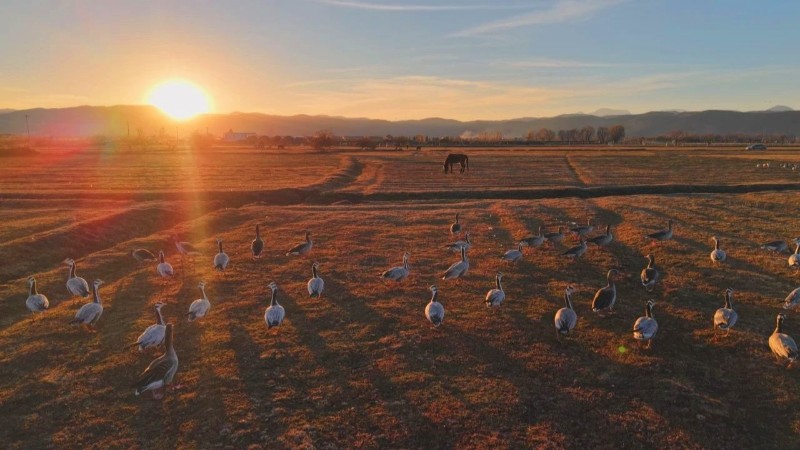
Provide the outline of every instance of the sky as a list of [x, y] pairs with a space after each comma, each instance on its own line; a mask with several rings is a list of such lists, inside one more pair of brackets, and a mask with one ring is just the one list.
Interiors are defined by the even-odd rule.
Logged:
[[82, 105], [143, 104], [153, 86], [174, 78], [190, 80], [210, 94], [213, 112], [258, 112], [283, 115], [316, 114], [396, 120], [441, 117], [463, 120], [544, 117], [607, 108], [622, 109], [637, 113], [658, 110], [762, 110], [781, 103], [800, 110], [800, 62], [796, 47], [800, 40], [800, 1], [761, 0], [358, 0], [104, 1], [2, 0], [0, 12], [0, 108], [64, 107]]

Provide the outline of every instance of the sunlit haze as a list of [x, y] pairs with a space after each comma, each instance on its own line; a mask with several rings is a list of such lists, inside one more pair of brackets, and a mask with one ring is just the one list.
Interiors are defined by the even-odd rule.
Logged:
[[[630, 111], [727, 109], [760, 110], [779, 104], [800, 108], [800, 89], [796, 88], [800, 64], [794, 56], [800, 37], [800, 3], [785, 1], [758, 2], [735, 0], [723, 2], [592, 0], [430, 0], [368, 0], [168, 1], [39, 2], [12, 0], [3, 2], [0, 24], [4, 37], [0, 43], [0, 109], [145, 103], [150, 90], [167, 80], [188, 79], [213, 98], [212, 113], [240, 111], [285, 115], [315, 114], [392, 119], [439, 117], [462, 119], [494, 119], [547, 116], [612, 108]], [[190, 112], [170, 112], [176, 118]]]
[[169, 80], [154, 87], [147, 97], [147, 103], [155, 106], [168, 115], [176, 119], [187, 119], [201, 113], [209, 112], [210, 102], [207, 94], [202, 89], [187, 81], [181, 80]]

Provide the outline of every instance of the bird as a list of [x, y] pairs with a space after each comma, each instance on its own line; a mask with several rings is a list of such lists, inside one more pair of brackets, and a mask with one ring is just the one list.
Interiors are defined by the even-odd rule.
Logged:
[[211, 304], [206, 294], [204, 289], [206, 284], [205, 281], [201, 281], [198, 286], [202, 294], [203, 298], [195, 300], [190, 304], [189, 311], [187, 314], [188, 320], [190, 322], [192, 322], [199, 318], [203, 318], [208, 312], [210, 310]]
[[783, 240], [776, 240], [765, 243], [760, 246], [761, 249], [774, 252], [775, 253], [782, 253], [788, 249], [788, 243]]
[[264, 243], [260, 236], [260, 226], [256, 223], [255, 237], [251, 243], [251, 251], [254, 258], [260, 258], [264, 248]]
[[655, 258], [651, 253], [645, 256], [648, 260], [648, 264], [642, 271], [640, 276], [642, 285], [648, 292], [652, 292], [660, 276], [659, 270], [655, 267]]
[[543, 236], [552, 244], [550, 245], [554, 245], [561, 242], [564, 238], [563, 227], [559, 226], [557, 232], [551, 233], [547, 233]]
[[465, 247], [467, 250], [471, 250], [471, 244], [470, 236], [469, 232], [466, 232], [463, 240], [459, 240], [451, 244], [445, 245], [445, 249], [446, 248], [454, 252], [460, 252], [461, 247]]
[[714, 329], [725, 330], [727, 335], [732, 327], [735, 325], [738, 319], [738, 315], [732, 307], [731, 301], [733, 293], [733, 289], [729, 288], [724, 291], [725, 302], [723, 307], [718, 309], [715, 313], [713, 322], [714, 324]]
[[213, 261], [213, 265], [214, 269], [221, 272], [225, 270], [229, 263], [230, 259], [228, 255], [223, 251], [223, 242], [221, 239], [217, 239], [218, 253], [214, 256]]
[[488, 291], [486, 295], [485, 301], [486, 307], [499, 307], [503, 302], [505, 298], [505, 294], [501, 282], [503, 275], [501, 272], [498, 272], [495, 279], [496, 287]]
[[29, 295], [26, 301], [26, 307], [33, 313], [44, 313], [49, 307], [49, 301], [45, 295], [38, 293], [37, 288], [36, 279], [32, 276], [28, 278], [29, 290]]
[[800, 304], [800, 286], [791, 291], [787, 296], [784, 301], [783, 308], [787, 310], [792, 309], [797, 309]]
[[131, 251], [130, 255], [140, 263], [145, 262], [153, 262], [157, 261], [157, 257], [153, 253], [147, 249], [142, 248], [138, 248]]
[[566, 251], [562, 253], [562, 257], [563, 256], [576, 259], [582, 256], [586, 252], [588, 248], [585, 239], [581, 236], [579, 245], [572, 247]]
[[96, 324], [102, 315], [103, 311], [103, 306], [98, 291], [99, 286], [104, 282], [97, 278], [93, 283], [93, 302], [85, 304], [78, 310], [74, 319], [69, 323], [74, 325], [78, 324], [96, 333]]
[[271, 297], [270, 306], [266, 309], [264, 317], [268, 329], [279, 326], [283, 322], [285, 315], [285, 309], [278, 303], [276, 294], [278, 289], [276, 282], [272, 282], [268, 285], [271, 290]]
[[595, 236], [587, 240], [587, 242], [592, 243], [600, 247], [604, 247], [608, 245], [612, 242], [614, 237], [611, 229], [611, 225], [606, 225], [606, 233], [601, 235]]
[[543, 227], [540, 225], [538, 228], [538, 234], [533, 236], [526, 237], [521, 239], [520, 242], [529, 247], [536, 248], [540, 247], [546, 239], [542, 232]]
[[560, 339], [562, 335], [567, 335], [572, 330], [573, 330], [577, 323], [577, 316], [573, 308], [571, 298], [575, 290], [572, 285], [568, 285], [565, 290], [564, 297], [565, 306], [557, 311], [554, 318], [554, 322], [557, 338]]
[[437, 286], [431, 285], [429, 288], [432, 294], [430, 301], [426, 306], [425, 311], [425, 315], [435, 328], [438, 328], [443, 322], [445, 314], [445, 310], [442, 304], [437, 301], [438, 291]]
[[318, 269], [319, 265], [316, 261], [312, 265], [312, 278], [308, 281], [307, 285], [307, 289], [310, 297], [321, 297], [322, 293], [324, 289], [324, 280], [318, 276]]
[[800, 238], [796, 238], [794, 241], [796, 247], [794, 252], [788, 259], [788, 265], [796, 269], [800, 269]]
[[633, 338], [639, 341], [647, 341], [647, 347], [651, 348], [652, 340], [655, 336], [658, 330], [658, 324], [652, 314], [652, 309], [655, 304], [655, 300], [650, 300], [646, 303], [645, 316], [639, 317], [635, 322], [633, 328]]
[[86, 280], [76, 275], [76, 264], [74, 260], [70, 258], [66, 258], [63, 262], [69, 266], [69, 274], [66, 283], [67, 291], [74, 297], [79, 297], [88, 298], [90, 294], [89, 286]]
[[313, 242], [311, 238], [311, 234], [309, 231], [305, 231], [305, 237], [306, 241], [302, 243], [296, 245], [286, 252], [286, 256], [295, 256], [304, 255], [310, 252], [313, 246]]
[[161, 399], [163, 396], [163, 388], [171, 384], [178, 369], [179, 363], [174, 347], [173, 324], [168, 322], [165, 327], [165, 353], [152, 361], [140, 376], [134, 385], [136, 397], [147, 391], [152, 391], [153, 399]]
[[719, 248], [720, 239], [716, 235], [711, 238], [715, 243], [715, 249], [710, 253], [710, 258], [712, 262], [716, 264], [721, 263], [726, 261], [727, 255], [725, 251]]
[[610, 269], [607, 274], [607, 285], [596, 292], [592, 302], [592, 311], [595, 312], [607, 311], [612, 312], [616, 301], [617, 294], [614, 279], [619, 273], [616, 269]]
[[664, 230], [661, 230], [657, 232], [646, 235], [646, 238], [654, 239], [654, 242], [662, 242], [667, 241], [672, 239], [673, 235], [673, 221], [669, 219], [668, 224], [668, 228]]
[[159, 263], [157, 266], [157, 272], [160, 277], [164, 278], [168, 278], [174, 276], [174, 272], [173, 268], [171, 264], [165, 261], [164, 251], [159, 251]]
[[399, 283], [408, 277], [410, 272], [409, 265], [408, 263], [410, 255], [408, 252], [404, 252], [403, 257], [403, 262], [401, 266], [393, 267], [385, 271], [381, 274], [381, 278], [385, 280], [391, 280]]
[[459, 213], [456, 213], [455, 220], [455, 221], [450, 227], [450, 233], [453, 234], [458, 234], [460, 233], [462, 228], [460, 223], [459, 220]]
[[468, 271], [469, 267], [469, 263], [466, 254], [466, 250], [463, 246], [461, 249], [461, 259], [450, 266], [442, 275], [442, 280], [454, 279], [459, 278], [466, 275]]
[[201, 252], [192, 243], [185, 241], [180, 241], [177, 236], [173, 236], [173, 241], [176, 248], [180, 254], [183, 263], [184, 257], [188, 257], [192, 263], [193, 271], [195, 270], [194, 263], [194, 257], [201, 255]]
[[509, 263], [516, 264], [521, 258], [522, 260], [523, 254], [522, 249], [523, 243], [519, 242], [516, 249], [511, 249], [505, 252], [500, 258], [504, 261], [511, 262]]
[[166, 329], [161, 312], [161, 308], [166, 304], [158, 301], [155, 305], [156, 323], [149, 326], [142, 332], [134, 343], [126, 347], [128, 348], [138, 346], [140, 352], [150, 348], [158, 347], [164, 342]]
[[776, 327], [768, 341], [770, 348], [775, 356], [777, 361], [779, 361], [783, 358], [788, 359], [789, 363], [787, 367], [791, 366], [798, 356], [798, 351], [797, 346], [793, 338], [783, 332], [782, 328], [785, 317], [785, 313], [778, 313], [776, 320]]
[[593, 219], [589, 218], [586, 225], [579, 226], [571, 228], [570, 230], [574, 235], [576, 239], [583, 238], [594, 230], [594, 223]]

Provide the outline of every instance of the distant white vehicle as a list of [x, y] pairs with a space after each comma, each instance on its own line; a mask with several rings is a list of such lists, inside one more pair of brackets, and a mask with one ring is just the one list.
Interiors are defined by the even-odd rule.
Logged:
[[751, 144], [746, 147], [746, 150], [765, 150], [768, 148], [763, 144]]

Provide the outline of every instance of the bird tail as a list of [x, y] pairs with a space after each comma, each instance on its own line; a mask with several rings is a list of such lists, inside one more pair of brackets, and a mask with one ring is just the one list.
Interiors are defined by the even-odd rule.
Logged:
[[73, 319], [68, 323], [71, 325], [72, 325], [76, 324], [80, 322], [77, 318]]
[[215, 266], [215, 269], [218, 271], [222, 271], [223, 269], [223, 268], [222, 264], [219, 264]]
[[126, 350], [139, 345], [141, 344], [139, 342], [135, 342], [135, 343], [123, 346], [123, 350]]
[[194, 321], [196, 317], [195, 316], [193, 313], [187, 313], [188, 321], [192, 322], [193, 321]]

